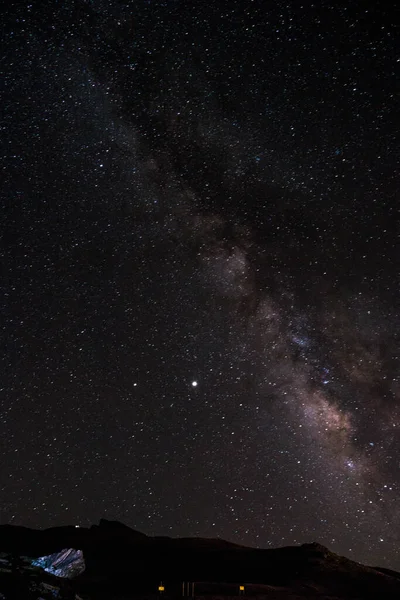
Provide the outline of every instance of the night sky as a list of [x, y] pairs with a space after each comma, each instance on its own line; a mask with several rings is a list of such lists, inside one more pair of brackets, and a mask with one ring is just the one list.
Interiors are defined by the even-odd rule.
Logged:
[[152, 535], [221, 537], [236, 542], [265, 548], [316, 541], [357, 561], [400, 569], [400, 415], [398, 275], [396, 84], [399, 80], [394, 27], [397, 18], [383, 2], [302, 2], [215, 0], [51, 1], [9, 3], [3, 24], [1, 239], [1, 358], [0, 495], [1, 522], [41, 528], [70, 523], [88, 526], [106, 516]]

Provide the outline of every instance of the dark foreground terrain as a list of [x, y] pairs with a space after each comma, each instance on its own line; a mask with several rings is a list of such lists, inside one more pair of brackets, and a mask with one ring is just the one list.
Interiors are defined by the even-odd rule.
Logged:
[[[6, 525], [0, 527], [0, 599], [31, 600], [78, 597], [90, 600], [125, 600], [136, 597], [157, 599], [161, 596], [170, 599], [194, 594], [198, 598], [226, 598], [242, 595], [268, 599], [289, 600], [312, 598], [329, 600], [400, 599], [400, 573], [384, 569], [367, 567], [335, 554], [319, 544], [311, 544], [267, 550], [249, 548], [223, 541], [197, 538], [175, 539], [164, 537], [150, 538], [119, 523], [102, 520], [91, 528], [60, 527], [41, 531]], [[165, 590], [157, 592], [161, 583]]]

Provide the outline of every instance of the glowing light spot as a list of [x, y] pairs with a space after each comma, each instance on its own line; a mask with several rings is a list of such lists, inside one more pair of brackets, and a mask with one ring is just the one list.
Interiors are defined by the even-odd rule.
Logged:
[[198, 385], [198, 383], [195, 379], [194, 382], [193, 380], [191, 384], [192, 386], [193, 387], [197, 387]]

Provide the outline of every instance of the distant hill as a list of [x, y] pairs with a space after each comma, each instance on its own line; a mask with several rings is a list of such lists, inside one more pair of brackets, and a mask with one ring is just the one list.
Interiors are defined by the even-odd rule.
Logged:
[[[367, 567], [333, 553], [317, 543], [266, 550], [246, 547], [217, 539], [191, 538], [149, 537], [120, 523], [102, 519], [99, 524], [88, 528], [60, 527], [43, 530], [36, 530], [6, 525], [0, 526], [0, 552], [4, 562], [18, 556], [43, 557], [71, 548], [82, 551], [86, 570], [71, 581], [74, 591], [89, 600], [124, 599], [139, 597], [156, 597], [158, 586], [162, 580], [166, 599], [182, 597], [182, 582], [194, 582], [195, 596], [231, 597], [239, 595], [239, 585], [244, 585], [244, 595], [289, 600], [312, 598], [330, 600], [400, 599], [400, 574], [387, 569]], [[10, 565], [0, 577], [0, 593], [2, 583], [10, 590]], [[62, 563], [63, 555], [58, 554], [58, 562]], [[65, 553], [71, 563], [71, 553]], [[18, 573], [13, 575], [16, 582]]]

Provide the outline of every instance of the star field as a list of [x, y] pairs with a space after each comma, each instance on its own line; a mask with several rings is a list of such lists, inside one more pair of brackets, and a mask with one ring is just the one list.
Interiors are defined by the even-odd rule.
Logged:
[[3, 33], [6, 45], [2, 94], [1, 290], [0, 489], [1, 522], [40, 527], [68, 524], [89, 525], [103, 517], [119, 520], [150, 535], [220, 537], [248, 545], [271, 547], [316, 541], [357, 561], [400, 570], [400, 420], [398, 272], [397, 136], [395, 14], [376, 3], [224, 2], [66, 0], [62, 3], [15, 4], [4, 12]]

